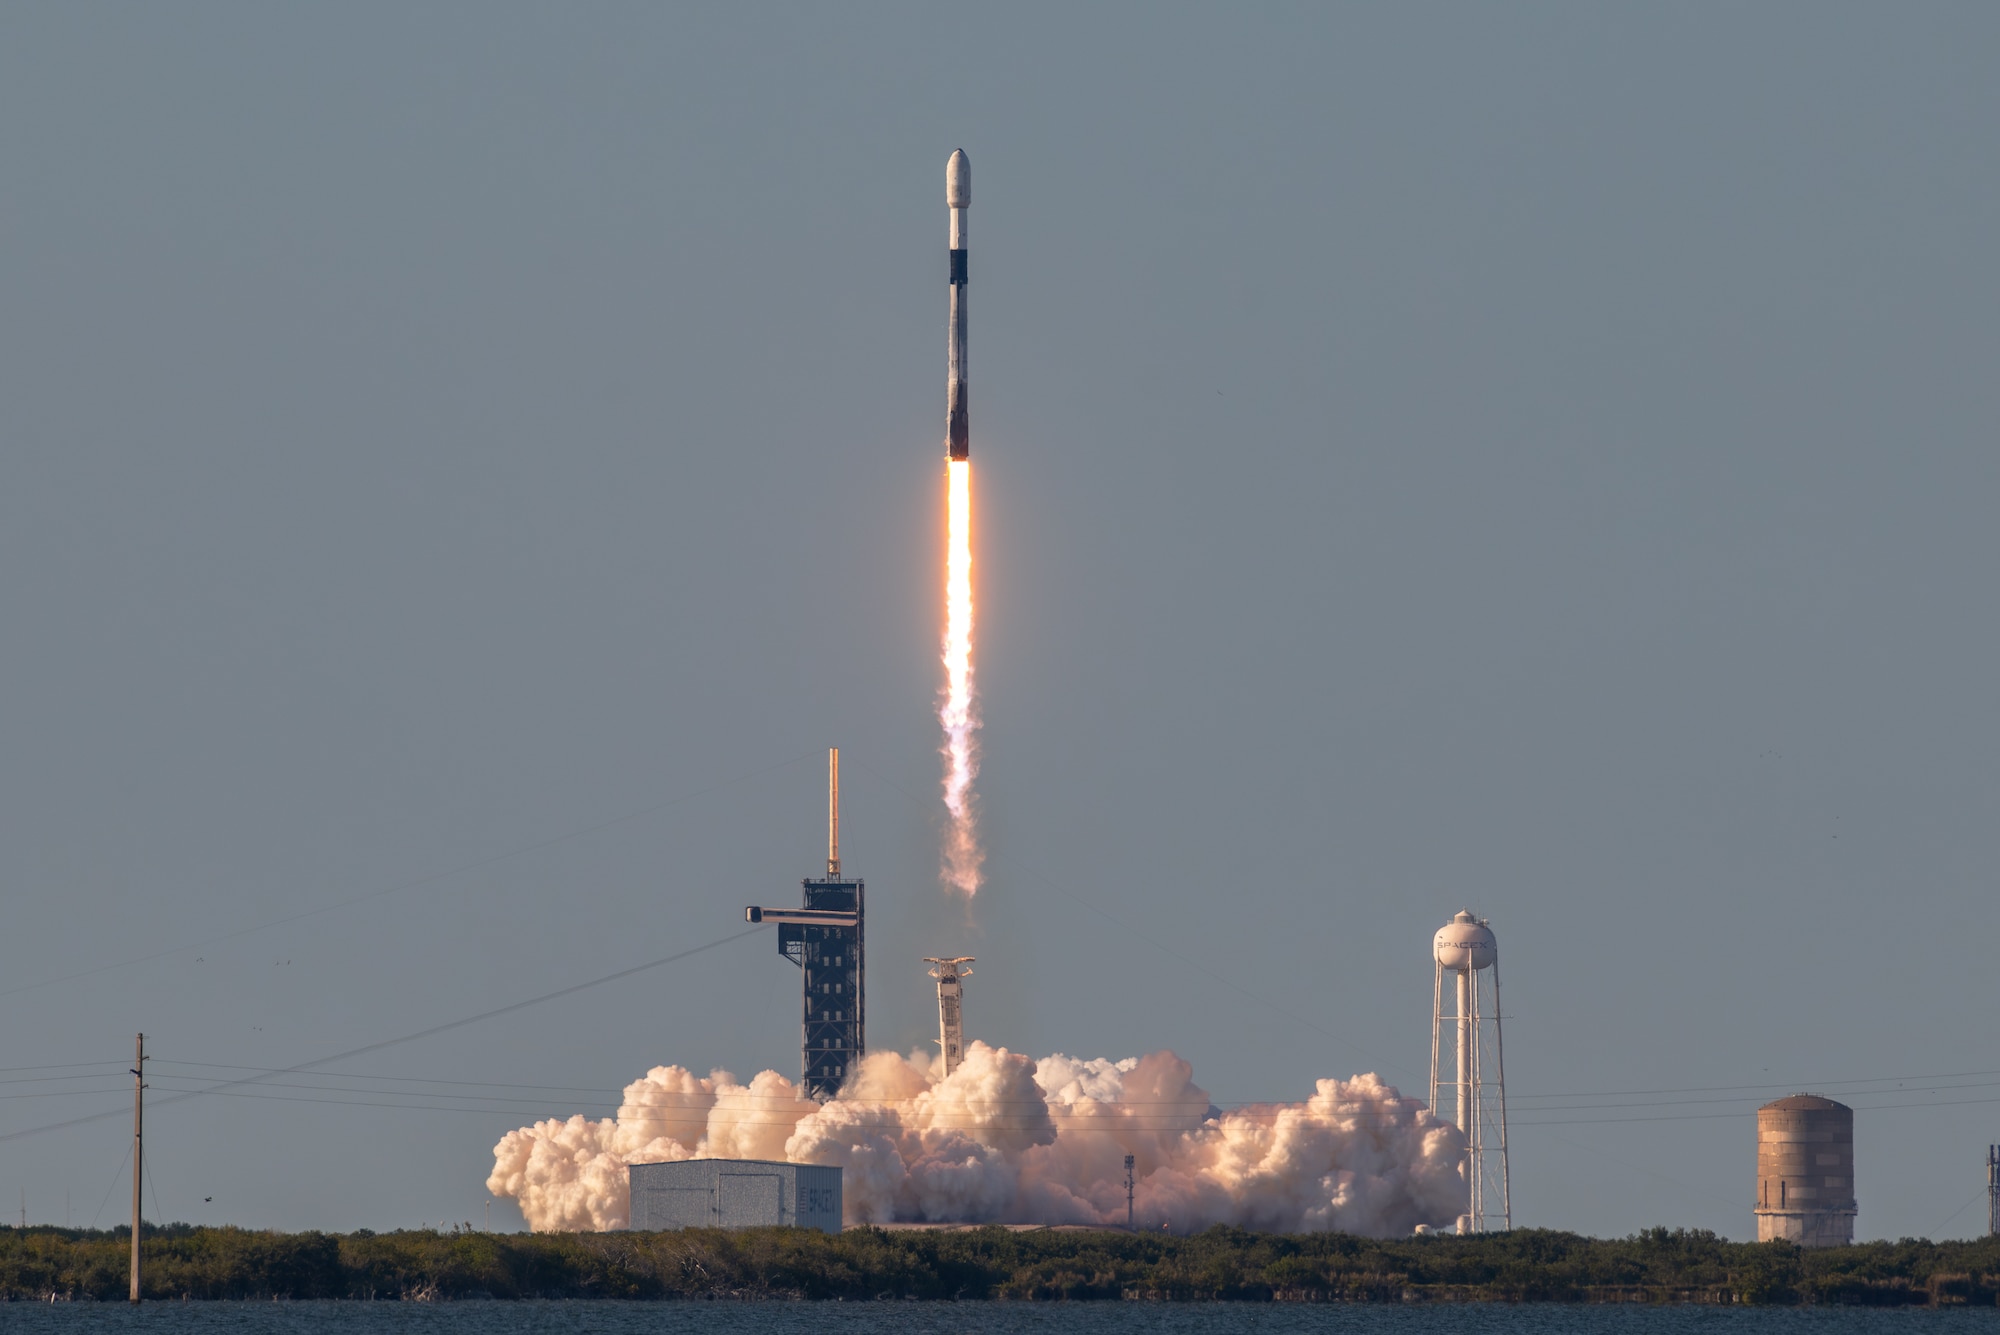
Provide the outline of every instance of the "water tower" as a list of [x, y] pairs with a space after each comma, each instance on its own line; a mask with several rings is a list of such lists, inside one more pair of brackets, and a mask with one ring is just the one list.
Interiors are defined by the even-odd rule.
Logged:
[[1852, 1243], [1857, 1208], [1855, 1199], [1853, 1109], [1818, 1095], [1798, 1094], [1767, 1103], [1757, 1111], [1758, 1196], [1754, 1212], [1759, 1242], [1781, 1239], [1806, 1247], [1844, 1246]]
[[[1507, 1157], [1504, 1071], [1496, 939], [1487, 921], [1462, 910], [1434, 936], [1435, 970], [1430, 1101], [1433, 1111], [1444, 1112], [1439, 1095], [1449, 1092], [1453, 1122], [1463, 1131], [1468, 1146], [1464, 1172], [1469, 1188], [1469, 1209], [1458, 1221], [1459, 1233], [1511, 1229], [1511, 1188]], [[1447, 975], [1452, 978], [1453, 1010], [1446, 1011]]]

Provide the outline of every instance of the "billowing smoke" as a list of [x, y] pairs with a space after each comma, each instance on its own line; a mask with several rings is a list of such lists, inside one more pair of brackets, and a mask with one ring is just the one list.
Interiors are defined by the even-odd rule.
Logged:
[[1408, 1234], [1417, 1224], [1448, 1225], [1467, 1207], [1461, 1132], [1373, 1075], [1321, 1080], [1307, 1101], [1217, 1110], [1183, 1059], [1168, 1051], [1116, 1062], [1053, 1056], [1040, 1061], [974, 1041], [948, 1079], [934, 1056], [867, 1055], [838, 1098], [823, 1105], [801, 1100], [793, 1083], [768, 1070], [744, 1085], [724, 1071], [700, 1079], [678, 1066], [657, 1067], [627, 1087], [617, 1118], [548, 1120], [508, 1133], [497, 1146], [488, 1191], [517, 1199], [529, 1226], [538, 1231], [620, 1228], [628, 1221], [627, 1164], [708, 1157], [753, 1158], [842, 1165], [846, 1222], [940, 1221], [1117, 1224], [1126, 1222], [1123, 1156], [1136, 1157], [1135, 1221], [1140, 1228], [1192, 1231], [1216, 1222], [1277, 1231], [1335, 1230], [1374, 1235]]

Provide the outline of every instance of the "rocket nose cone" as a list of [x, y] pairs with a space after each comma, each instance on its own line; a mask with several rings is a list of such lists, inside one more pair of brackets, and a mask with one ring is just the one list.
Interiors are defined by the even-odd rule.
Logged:
[[948, 208], [965, 208], [970, 206], [970, 175], [969, 160], [961, 148], [955, 150], [948, 162], [946, 178]]

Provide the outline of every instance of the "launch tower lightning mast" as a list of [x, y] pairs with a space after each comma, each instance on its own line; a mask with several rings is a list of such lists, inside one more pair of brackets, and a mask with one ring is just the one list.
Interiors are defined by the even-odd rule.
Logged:
[[949, 1076], [962, 1063], [963, 1051], [962, 1008], [962, 979], [970, 976], [972, 971], [964, 966], [974, 962], [976, 957], [957, 957], [949, 958], [925, 957], [925, 961], [933, 966], [929, 975], [937, 980], [940, 1024], [940, 1040], [945, 1076]]
[[[1496, 939], [1486, 921], [1463, 910], [1434, 935], [1435, 968], [1430, 1104], [1438, 1112], [1440, 1092], [1451, 1091], [1455, 1123], [1467, 1138], [1464, 1172], [1469, 1188], [1469, 1208], [1457, 1223], [1459, 1233], [1511, 1229], [1511, 1187], [1506, 1145], [1506, 1112]], [[1441, 1059], [1450, 1046], [1457, 1078], [1444, 1080]], [[1445, 977], [1454, 977], [1455, 1009], [1445, 1011]], [[1445, 1038], [1447, 1024], [1451, 1025], [1452, 1039]], [[1491, 981], [1482, 987], [1482, 973]]]
[[747, 907], [748, 922], [777, 924], [779, 951], [802, 970], [802, 1095], [819, 1103], [832, 1099], [865, 1052], [864, 882], [842, 876], [839, 853], [839, 783], [838, 748], [829, 749], [829, 831], [826, 880], [803, 880], [803, 905], [796, 909]]

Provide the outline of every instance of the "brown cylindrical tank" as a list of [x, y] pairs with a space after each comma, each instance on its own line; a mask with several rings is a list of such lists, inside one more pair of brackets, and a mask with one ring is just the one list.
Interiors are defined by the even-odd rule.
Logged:
[[1808, 1247], [1848, 1245], [1853, 1239], [1853, 1225], [1857, 1210], [1854, 1189], [1853, 1109], [1817, 1095], [1798, 1094], [1766, 1104], [1758, 1110], [1757, 1195], [1756, 1212], [1758, 1241], [1783, 1239]]

